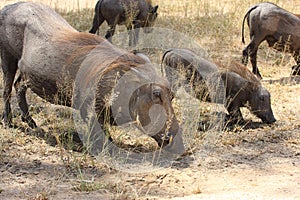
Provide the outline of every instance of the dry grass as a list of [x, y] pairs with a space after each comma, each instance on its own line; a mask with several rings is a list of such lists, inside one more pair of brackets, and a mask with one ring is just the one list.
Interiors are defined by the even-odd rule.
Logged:
[[[62, 107], [51, 105], [28, 91], [28, 100], [31, 105], [31, 113], [41, 129], [33, 130], [21, 122], [14, 94], [12, 99], [14, 112], [14, 128], [5, 128], [0, 124], [0, 173], [6, 170], [0, 183], [0, 194], [6, 191], [17, 198], [38, 199], [46, 199], [50, 196], [55, 196], [60, 189], [57, 185], [61, 187], [61, 191], [75, 195], [71, 190], [90, 192], [97, 191], [101, 194], [113, 194], [112, 198], [123, 199], [136, 199], [148, 196], [155, 189], [157, 185], [163, 184], [163, 178], [158, 177], [144, 182], [148, 184], [140, 188], [139, 176], [129, 183], [127, 181], [115, 183], [105, 180], [105, 176], [115, 172], [117, 177], [123, 175], [117, 173], [108, 166], [98, 162], [87, 154], [74, 152], [74, 144], [68, 138], [64, 145], [58, 139], [62, 134], [69, 135], [76, 131], [72, 119], [70, 110]], [[180, 120], [185, 123], [185, 132], [190, 153], [195, 154], [200, 151], [201, 145], [209, 142], [220, 147], [229, 148], [243, 144], [278, 143], [285, 145], [290, 145], [298, 149], [300, 144], [300, 117], [299, 113], [300, 93], [300, 84], [289, 80], [285, 81], [281, 78], [289, 77], [290, 67], [295, 64], [290, 55], [278, 52], [270, 48], [264, 43], [261, 47], [258, 54], [258, 65], [264, 79], [262, 83], [268, 88], [272, 96], [272, 105], [275, 116], [278, 120], [274, 125], [261, 127], [254, 129], [238, 126], [232, 130], [219, 133], [206, 133], [196, 130], [200, 113], [210, 112], [209, 105], [200, 103], [193, 99], [176, 99], [177, 112], [182, 114]], [[242, 18], [248, 7], [262, 1], [256, 0], [235, 1], [231, 0], [188, 0], [184, 1], [162, 0], [153, 0], [153, 4], [159, 4], [159, 15], [156, 26], [167, 28], [184, 33], [199, 43], [210, 55], [213, 60], [224, 63], [231, 59], [240, 61], [242, 49], [246, 46], [241, 43], [241, 34]], [[96, 1], [84, 0], [35, 0], [49, 5], [60, 13], [72, 26], [81, 31], [88, 31], [91, 26]], [[277, 0], [273, 2], [292, 12], [300, 13], [300, 7], [299, 0]], [[18, 186], [22, 185], [19, 180], [26, 182], [26, 187], [19, 189], [19, 194], [4, 185], [11, 181]], [[36, 171], [36, 167], [32, 164], [35, 159], [45, 162], [48, 168]], [[153, 61], [160, 62], [161, 52], [149, 55]], [[247, 119], [257, 121], [247, 110], [242, 110]], [[198, 194], [204, 191], [198, 186], [191, 189], [191, 193]], [[10, 0], [1, 0], [0, 9], [5, 5], [18, 1]], [[100, 35], [104, 35], [107, 27], [105, 24], [100, 31]], [[46, 188], [36, 189], [41, 177], [43, 179], [40, 184]], [[188, 102], [190, 110], [186, 111], [182, 109]], [[174, 196], [179, 195], [183, 188], [176, 190]], [[246, 42], [249, 41], [248, 30], [246, 26]], [[118, 27], [117, 31], [122, 31], [125, 27]], [[132, 144], [141, 143], [138, 139]], [[23, 166], [26, 172], [19, 171]], [[31, 175], [32, 171], [39, 176]], [[0, 110], [4, 110], [1, 102]], [[3, 86], [1, 82], [0, 87], [2, 92]], [[51, 187], [45, 187], [50, 182]], [[149, 149], [154, 148], [150, 144]], [[18, 173], [22, 178], [18, 179]], [[158, 195], [163, 194], [159, 190]], [[149, 175], [145, 175], [142, 179]]]

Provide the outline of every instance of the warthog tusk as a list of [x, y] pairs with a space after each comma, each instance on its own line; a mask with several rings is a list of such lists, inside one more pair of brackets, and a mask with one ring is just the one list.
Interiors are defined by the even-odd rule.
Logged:
[[173, 135], [171, 135], [169, 139], [169, 144], [172, 144], [173, 140]]

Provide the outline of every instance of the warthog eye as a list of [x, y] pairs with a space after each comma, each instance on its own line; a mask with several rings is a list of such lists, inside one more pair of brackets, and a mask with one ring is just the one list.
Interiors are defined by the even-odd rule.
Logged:
[[260, 101], [265, 101], [270, 97], [267, 95], [260, 95], [259, 98]]
[[265, 101], [265, 97], [263, 96], [261, 96], [259, 97], [260, 101]]
[[155, 103], [159, 103], [162, 102], [161, 93], [161, 89], [153, 89], [152, 94], [152, 98]]

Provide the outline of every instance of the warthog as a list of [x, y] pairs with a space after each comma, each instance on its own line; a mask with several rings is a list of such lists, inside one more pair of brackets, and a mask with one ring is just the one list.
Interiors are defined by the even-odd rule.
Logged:
[[[105, 38], [111, 41], [115, 31], [116, 25], [125, 25], [129, 33], [129, 46], [135, 46], [138, 40], [139, 34], [139, 28], [143, 27], [145, 32], [147, 33], [151, 31], [150, 27], [153, 26], [155, 21], [157, 17], [157, 13], [158, 5], [152, 6], [150, 0], [99, 0], [95, 7], [95, 13], [93, 21], [93, 25], [89, 32], [92, 33], [96, 33], [100, 25], [105, 21], [108, 23], [109, 28], [105, 36]], [[131, 30], [134, 29], [134, 31]]]
[[[229, 114], [230, 120], [235, 123], [244, 121], [239, 107], [247, 107], [252, 113], [258, 117], [265, 123], [272, 123], [276, 121], [271, 108], [270, 98], [270, 94], [267, 89], [264, 88], [254, 74], [253, 74], [243, 65], [235, 62], [231, 64], [226, 68], [221, 67], [205, 59], [200, 57], [192, 51], [187, 49], [170, 49], [164, 53], [162, 62], [166, 72], [167, 77], [172, 85], [174, 79], [172, 69], [183, 74], [195, 93], [196, 97], [200, 99], [200, 100], [211, 101], [215, 103], [223, 103]], [[226, 93], [221, 97], [220, 93]], [[219, 98], [224, 98], [223, 100]]]
[[261, 3], [253, 6], [249, 8], [243, 19], [242, 31], [242, 42], [245, 43], [244, 38], [244, 25], [246, 18], [250, 31], [250, 37], [251, 41], [243, 51], [243, 64], [247, 65], [248, 61], [248, 55], [250, 55], [250, 59], [253, 69], [253, 73], [261, 78], [261, 75], [257, 67], [257, 53], [259, 45], [265, 40], [268, 42], [269, 46], [274, 48], [280, 51], [288, 52], [292, 53], [295, 60], [297, 64], [293, 69], [299, 69], [300, 65], [300, 21], [299, 17], [283, 9], [272, 3]]
[[[144, 130], [151, 129], [154, 119], [164, 122], [160, 127], [155, 127], [158, 131], [151, 135], [160, 146], [165, 146], [171, 141], [180, 128], [174, 113], [171, 102], [172, 95], [168, 86], [167, 80], [160, 78], [154, 71], [153, 66], [136, 55], [117, 48], [99, 36], [88, 33], [78, 32], [53, 10], [46, 6], [38, 3], [27, 3], [21, 2], [4, 7], [0, 12], [0, 41], [2, 65], [4, 76], [4, 91], [3, 95], [4, 103], [4, 123], [9, 126], [12, 122], [12, 118], [10, 102], [13, 82], [18, 69], [21, 73], [14, 84], [23, 121], [27, 122], [31, 128], [38, 127], [29, 113], [26, 98], [27, 87], [41, 97], [52, 103], [71, 107], [76, 103], [75, 108], [79, 109], [84, 120], [89, 114], [85, 108], [88, 98], [94, 97], [88, 101], [95, 102], [93, 110], [96, 114], [98, 122], [105, 131], [104, 123], [114, 124], [116, 115], [119, 123], [134, 122]], [[160, 107], [163, 112], [153, 118], [153, 107]], [[122, 81], [123, 89], [116, 90], [117, 81]], [[123, 99], [127, 105], [122, 104]], [[122, 94], [127, 95], [127, 100]], [[88, 95], [94, 92], [94, 96]]]

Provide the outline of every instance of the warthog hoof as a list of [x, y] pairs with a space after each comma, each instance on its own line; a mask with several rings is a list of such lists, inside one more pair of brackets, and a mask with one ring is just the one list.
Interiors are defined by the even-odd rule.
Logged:
[[12, 115], [11, 114], [7, 115], [4, 113], [3, 112], [1, 119], [2, 117], [2, 122], [5, 128], [6, 127], [12, 127]]
[[33, 128], [31, 129], [37, 128], [37, 126], [35, 122], [32, 118], [33, 117], [28, 116], [24, 117], [23, 115], [22, 117], [22, 121], [27, 123], [28, 124], [30, 128]]

